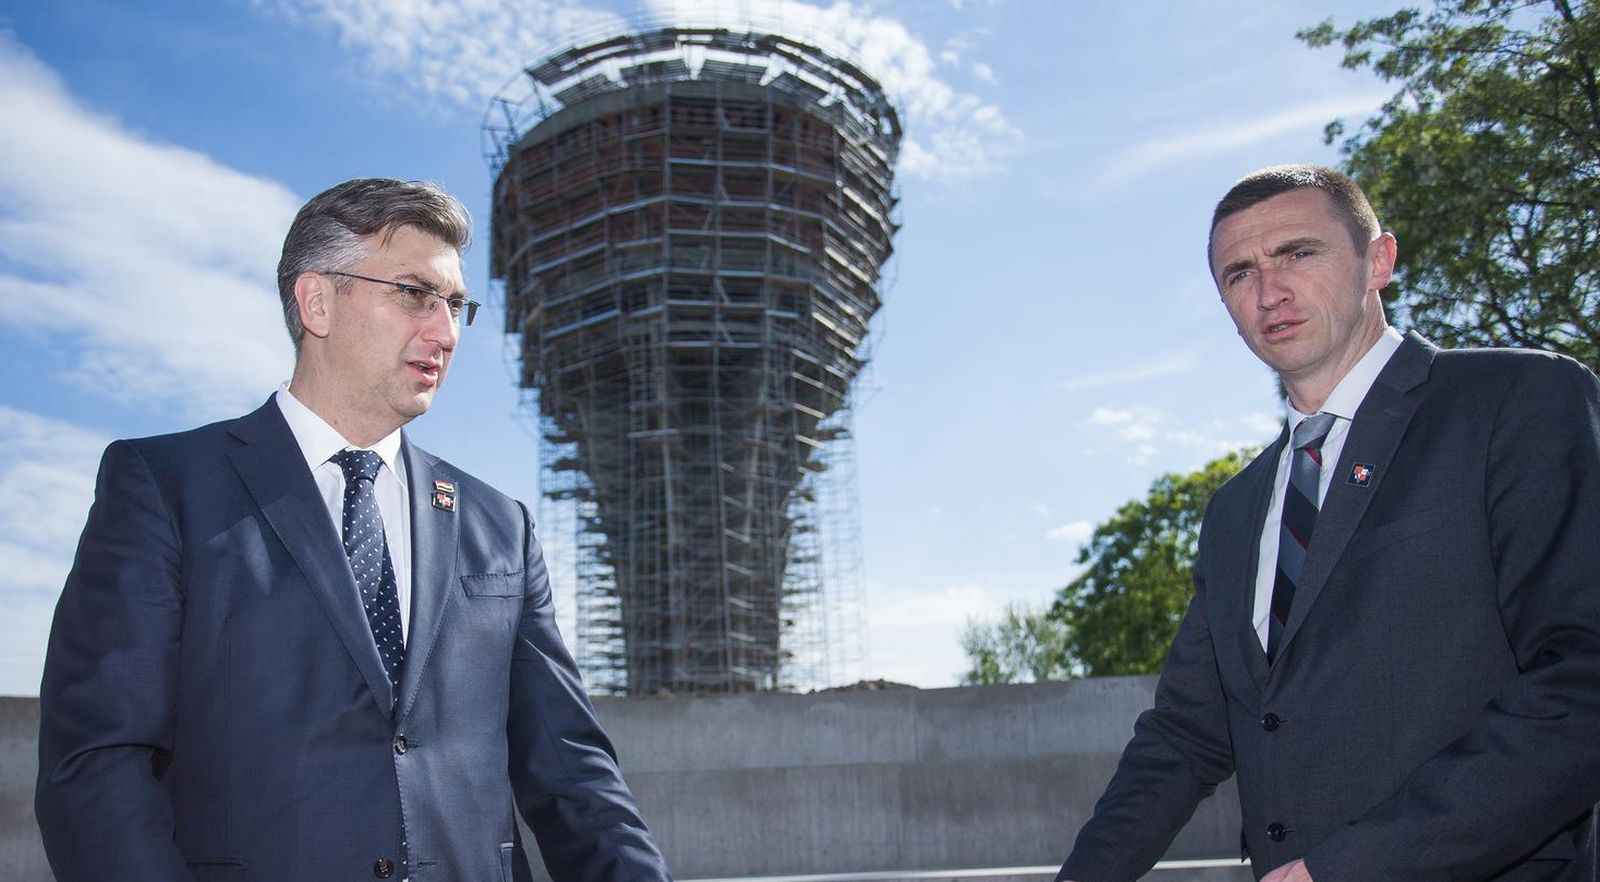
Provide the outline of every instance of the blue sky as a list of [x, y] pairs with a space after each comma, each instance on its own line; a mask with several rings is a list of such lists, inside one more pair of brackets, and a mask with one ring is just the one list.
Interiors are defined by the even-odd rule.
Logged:
[[[253, 409], [288, 375], [292, 357], [271, 277], [286, 226], [300, 202], [337, 181], [367, 175], [436, 179], [466, 202], [480, 228], [465, 271], [474, 292], [490, 293], [485, 232], [490, 179], [478, 132], [489, 98], [542, 52], [640, 15], [732, 23], [754, 19], [845, 47], [878, 76], [901, 108], [907, 131], [898, 174], [901, 222], [855, 421], [868, 675], [933, 687], [955, 684], [964, 666], [957, 639], [967, 617], [994, 617], [1007, 602], [1044, 603], [1072, 574], [1077, 545], [1098, 522], [1164, 472], [1190, 469], [1231, 448], [1272, 438], [1280, 415], [1270, 377], [1238, 341], [1206, 275], [1203, 249], [1211, 204], [1235, 177], [1267, 163], [1336, 160], [1320, 133], [1332, 118], [1364, 119], [1390, 92], [1369, 75], [1340, 70], [1337, 52], [1307, 50], [1292, 34], [1333, 14], [1341, 25], [1393, 9], [1391, 3], [1207, 0], [1128, 4], [1111, 0], [919, 0], [818, 4], [787, 0], [592, 2], [465, 0], [0, 1], [0, 316], [17, 373], [0, 394], [0, 694], [35, 694], [50, 615], [89, 504], [100, 450], [109, 439], [176, 430]], [[496, 307], [467, 332], [435, 408], [410, 426], [412, 438], [523, 500], [537, 500], [537, 443], [519, 405]]]

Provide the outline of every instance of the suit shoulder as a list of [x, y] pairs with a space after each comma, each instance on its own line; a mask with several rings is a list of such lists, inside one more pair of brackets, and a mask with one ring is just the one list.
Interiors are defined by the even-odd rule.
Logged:
[[188, 466], [207, 459], [208, 454], [220, 455], [238, 444], [230, 440], [230, 430], [241, 418], [234, 418], [176, 432], [116, 440], [109, 445], [108, 452], [113, 448], [120, 448], [134, 453], [154, 469]]
[[1563, 378], [1570, 382], [1595, 383], [1595, 375], [1589, 367], [1567, 356], [1542, 350], [1506, 348], [1464, 348], [1438, 350], [1433, 363], [1433, 376], [1441, 379], [1474, 382], [1497, 379], [1514, 381], [1530, 377], [1555, 379]]

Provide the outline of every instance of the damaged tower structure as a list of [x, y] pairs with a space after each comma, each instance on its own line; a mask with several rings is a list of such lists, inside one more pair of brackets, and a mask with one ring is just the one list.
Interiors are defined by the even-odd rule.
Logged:
[[865, 363], [868, 322], [880, 304], [879, 275], [895, 231], [892, 171], [900, 136], [899, 118], [879, 85], [855, 64], [812, 43], [770, 32], [675, 26], [641, 30], [560, 50], [529, 68], [492, 105], [483, 131], [493, 170], [491, 274], [503, 284], [507, 332], [518, 336], [521, 386], [534, 392], [541, 443], [541, 535], [564, 546], [576, 587], [574, 650], [592, 690], [615, 694], [701, 694], [828, 685], [858, 635], [853, 462], [848, 433], [852, 384]]

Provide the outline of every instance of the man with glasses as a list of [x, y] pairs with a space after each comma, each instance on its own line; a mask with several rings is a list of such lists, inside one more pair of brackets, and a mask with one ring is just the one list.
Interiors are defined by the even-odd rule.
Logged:
[[427, 410], [446, 374], [462, 328], [476, 316], [460, 270], [469, 221], [459, 202], [431, 184], [365, 178], [338, 185], [307, 202], [289, 229], [278, 271], [279, 290], [297, 359], [291, 380], [254, 414], [180, 434], [112, 443], [102, 461], [95, 501], [55, 616], [42, 686], [37, 814], [53, 871], [60, 882], [83, 880], [524, 880], [530, 877], [513, 812], [521, 810], [554, 880], [667, 880], [668, 876], [556, 629], [544, 562], [525, 507], [407, 441], [400, 428]]

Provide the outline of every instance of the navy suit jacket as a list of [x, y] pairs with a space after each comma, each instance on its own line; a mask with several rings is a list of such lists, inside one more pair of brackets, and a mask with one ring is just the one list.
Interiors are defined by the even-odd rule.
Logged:
[[1592, 372], [1566, 358], [1520, 350], [1438, 350], [1412, 334], [1392, 357], [1356, 413], [1318, 519], [1276, 662], [1269, 666], [1252, 622], [1259, 543], [1284, 435], [1216, 493], [1204, 518], [1195, 573], [1196, 592], [1167, 658], [1153, 708], [1140, 717], [1117, 771], [1059, 876], [1089, 882], [1137, 879], [1158, 859], [1203, 797], [1236, 772], [1244, 823], [1243, 840], [1257, 876], [1300, 857], [1318, 882], [1467, 882], [1471, 880], [1596, 880], [1593, 806], [1600, 797], [1600, 389]]
[[[668, 872], [634, 804], [555, 625], [546, 568], [525, 507], [405, 441], [412, 524], [413, 613], [402, 681], [394, 692], [387, 681], [334, 524], [275, 402], [247, 416], [174, 435], [113, 443], [105, 453], [90, 514], [54, 620], [41, 691], [40, 768], [35, 807], [50, 863], [58, 881], [214, 879], [309, 882], [381, 878], [512, 882], [529, 876], [513, 815], [520, 808], [556, 881], [668, 880]], [[454, 512], [430, 504], [435, 479], [455, 484]]]

